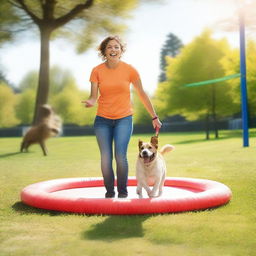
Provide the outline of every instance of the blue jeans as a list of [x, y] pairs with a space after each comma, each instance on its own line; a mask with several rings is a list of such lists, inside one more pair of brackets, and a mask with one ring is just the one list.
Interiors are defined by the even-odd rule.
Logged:
[[127, 195], [128, 166], [127, 155], [127, 150], [133, 128], [132, 116], [128, 116], [123, 118], [117, 119], [109, 119], [98, 116], [96, 116], [94, 124], [94, 129], [99, 147], [101, 155], [101, 167], [102, 173], [104, 180], [104, 184], [108, 195], [114, 195], [114, 183], [115, 177], [112, 164], [113, 160], [113, 141], [114, 143], [114, 154], [116, 162], [117, 185], [118, 195]]

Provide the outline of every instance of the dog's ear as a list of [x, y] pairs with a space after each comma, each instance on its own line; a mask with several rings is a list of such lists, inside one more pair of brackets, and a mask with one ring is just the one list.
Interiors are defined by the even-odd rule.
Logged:
[[140, 139], [138, 143], [139, 150], [140, 150], [143, 143]]
[[158, 146], [158, 137], [157, 136], [153, 136], [152, 138], [151, 136], [151, 144], [154, 145], [154, 146], [157, 150]]

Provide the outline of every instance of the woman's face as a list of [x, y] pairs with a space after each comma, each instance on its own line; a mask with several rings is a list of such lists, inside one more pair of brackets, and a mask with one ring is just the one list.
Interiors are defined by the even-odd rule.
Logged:
[[107, 60], [111, 60], [111, 61], [115, 60], [119, 60], [121, 56], [122, 52], [120, 44], [115, 40], [110, 40], [107, 45], [105, 51], [105, 56]]

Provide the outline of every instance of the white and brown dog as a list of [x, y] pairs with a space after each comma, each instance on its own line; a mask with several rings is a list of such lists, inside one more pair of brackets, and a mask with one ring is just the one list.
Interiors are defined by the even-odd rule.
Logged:
[[[160, 151], [157, 151], [158, 147], [158, 136], [151, 137], [151, 142], [144, 142], [140, 140], [138, 144], [139, 148], [139, 155], [137, 161], [136, 169], [137, 189], [137, 193], [139, 196], [139, 198], [142, 198], [142, 188], [145, 189], [149, 197], [156, 197], [161, 196], [166, 174], [166, 166], [165, 161], [163, 157], [164, 154], [173, 150], [174, 146], [168, 144], [162, 147]], [[151, 190], [150, 186], [154, 186]]]

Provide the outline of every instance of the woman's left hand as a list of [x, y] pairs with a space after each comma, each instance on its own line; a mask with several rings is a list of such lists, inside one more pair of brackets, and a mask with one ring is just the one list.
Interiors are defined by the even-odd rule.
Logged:
[[154, 129], [157, 129], [158, 127], [158, 130], [161, 128], [162, 124], [160, 120], [159, 119], [159, 118], [154, 119], [156, 120], [152, 120], [152, 122]]

